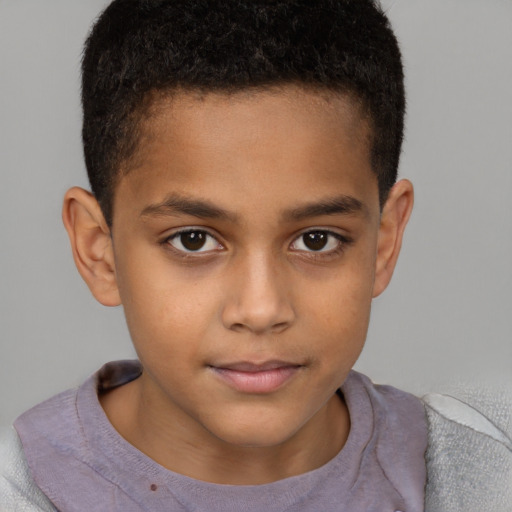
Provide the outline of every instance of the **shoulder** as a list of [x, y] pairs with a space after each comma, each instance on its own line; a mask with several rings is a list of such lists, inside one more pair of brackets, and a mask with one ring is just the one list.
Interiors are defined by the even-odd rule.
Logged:
[[424, 407], [421, 400], [415, 396], [409, 393], [388, 385], [375, 384], [366, 376], [355, 371], [351, 371], [346, 381], [342, 387], [342, 391], [350, 396], [346, 397], [353, 400], [355, 407], [360, 407], [362, 403], [366, 402], [370, 404], [373, 412], [377, 420], [387, 426], [390, 431], [397, 429], [401, 431], [419, 430], [423, 431], [425, 428], [425, 414]]
[[424, 406], [419, 398], [391, 386], [374, 384], [369, 378], [353, 370], [341, 388], [349, 409], [351, 420], [351, 429], [364, 442], [362, 450], [366, 453], [365, 458], [371, 451], [375, 456], [375, 461], [379, 469], [402, 497], [411, 510], [422, 510], [426, 473], [424, 456], [427, 445], [427, 430]]
[[512, 510], [512, 385], [507, 385], [493, 388], [460, 386], [445, 394], [432, 393], [423, 397], [428, 424], [428, 448], [426, 454], [427, 469], [426, 508], [428, 512], [447, 512], [463, 510], [491, 510], [495, 512], [503, 512]]
[[0, 512], [20, 511], [27, 512], [54, 512], [56, 510], [48, 499], [37, 486], [31, 477], [27, 462], [25, 458], [20, 440], [16, 432], [13, 428], [9, 428], [0, 433]]

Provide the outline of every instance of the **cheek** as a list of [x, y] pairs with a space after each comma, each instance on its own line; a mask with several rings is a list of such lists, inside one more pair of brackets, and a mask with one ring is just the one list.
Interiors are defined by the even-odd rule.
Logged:
[[309, 331], [315, 333], [325, 340], [324, 352], [329, 354], [333, 361], [344, 364], [346, 360], [352, 367], [362, 349], [366, 338], [370, 315], [373, 284], [373, 273], [372, 258], [353, 258], [343, 266], [321, 287], [315, 288], [314, 292], [302, 293], [302, 297], [307, 297], [307, 303], [303, 303], [303, 311], [310, 311], [305, 318], [309, 318]]
[[[118, 280], [121, 297], [129, 330], [136, 350], [148, 352], [158, 349], [168, 355], [185, 352], [202, 338], [209, 322], [216, 310], [214, 299], [207, 287], [187, 277], [186, 272], [178, 272], [164, 262], [134, 257], [127, 261], [120, 261], [118, 267]], [[151, 262], [145, 265], [139, 265], [137, 261]]]
[[307, 307], [315, 309], [318, 317], [327, 324], [344, 326], [348, 329], [360, 322], [367, 322], [371, 304], [374, 276], [374, 259], [368, 257], [366, 252], [360, 255], [356, 253], [344, 264], [331, 273], [327, 279], [323, 280], [321, 284], [313, 282], [307, 283], [308, 291], [302, 290], [302, 296], [307, 298]]
[[351, 367], [359, 355], [365, 342], [369, 323], [370, 303], [366, 301], [357, 307], [350, 301], [340, 300], [330, 304], [329, 311], [327, 311], [327, 305], [323, 308], [323, 312], [317, 317], [317, 321], [314, 327], [320, 335], [320, 339], [324, 340], [321, 357], [329, 364], [347, 366], [347, 369]]

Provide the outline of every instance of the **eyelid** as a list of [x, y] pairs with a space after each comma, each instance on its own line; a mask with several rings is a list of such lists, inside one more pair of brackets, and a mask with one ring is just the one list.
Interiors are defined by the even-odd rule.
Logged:
[[313, 227], [302, 231], [294, 237], [290, 245], [291, 246], [298, 240], [309, 233], [321, 232], [333, 237], [338, 241], [337, 248], [326, 250], [318, 250], [318, 251], [303, 249], [291, 249], [294, 251], [304, 253], [308, 255], [319, 257], [323, 255], [327, 256], [341, 252], [348, 246], [353, 243], [353, 239], [329, 228], [321, 227]]
[[[224, 245], [219, 240], [219, 238], [208, 229], [202, 226], [188, 226], [179, 228], [168, 235], [161, 241], [162, 245], [166, 245], [169, 249], [174, 251], [179, 254], [187, 257], [195, 255], [206, 255], [214, 252], [219, 248], [224, 249]], [[192, 232], [198, 232], [203, 233], [214, 240], [217, 245], [217, 249], [203, 250], [192, 251], [184, 249], [183, 250], [176, 247], [169, 242], [180, 237], [180, 236]]]
[[[183, 257], [206, 256], [225, 249], [225, 244], [219, 240], [220, 237], [216, 234], [212, 233], [210, 229], [203, 226], [185, 226], [180, 228], [176, 228], [171, 234], [167, 234], [160, 243], [176, 254]], [[337, 239], [338, 242], [337, 247], [327, 250], [320, 250], [316, 251], [312, 250], [298, 249], [290, 248], [293, 252], [305, 254], [309, 257], [313, 257], [320, 258], [341, 253], [355, 241], [350, 237], [340, 233], [331, 228], [314, 226], [303, 230], [294, 236], [290, 244], [291, 247], [295, 242], [308, 233], [317, 232], [322, 232]], [[179, 236], [191, 232], [199, 232], [204, 233], [215, 241], [217, 245], [215, 249], [191, 251], [186, 249], [182, 250], [172, 245], [170, 241], [179, 237]]]

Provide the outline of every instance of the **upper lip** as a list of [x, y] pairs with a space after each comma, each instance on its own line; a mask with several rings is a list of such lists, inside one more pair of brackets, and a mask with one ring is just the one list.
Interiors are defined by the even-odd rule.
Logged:
[[254, 373], [258, 372], [269, 371], [281, 368], [299, 367], [303, 365], [292, 362], [276, 360], [272, 360], [258, 363], [246, 361], [242, 361], [209, 365], [213, 368], [221, 370], [227, 370], [245, 372], [250, 372]]

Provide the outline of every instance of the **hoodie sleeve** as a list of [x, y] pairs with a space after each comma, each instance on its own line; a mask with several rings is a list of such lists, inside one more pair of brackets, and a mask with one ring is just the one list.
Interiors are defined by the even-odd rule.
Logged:
[[425, 512], [508, 512], [512, 511], [512, 385], [498, 390], [483, 389], [471, 390], [464, 386], [449, 394], [429, 394], [423, 397], [428, 423], [428, 448], [426, 453], [427, 477]]
[[31, 477], [28, 465], [25, 459], [21, 442], [15, 430], [11, 428], [0, 433], [0, 512], [56, 512], [56, 509], [37, 486]]

